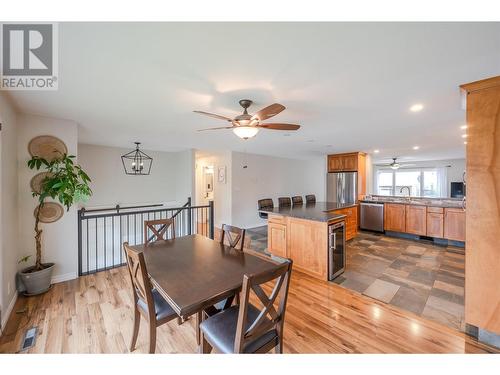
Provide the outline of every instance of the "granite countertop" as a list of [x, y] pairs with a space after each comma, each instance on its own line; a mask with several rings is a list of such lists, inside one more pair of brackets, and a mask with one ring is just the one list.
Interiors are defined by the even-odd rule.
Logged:
[[332, 202], [315, 202], [317, 203], [300, 205], [284, 208], [279, 208], [259, 210], [259, 212], [270, 213], [285, 216], [323, 222], [345, 218], [345, 215], [338, 214], [333, 211], [358, 205], [355, 203], [344, 204]]
[[415, 197], [411, 197], [409, 201], [406, 197], [379, 196], [378, 196], [367, 199], [360, 200], [360, 202], [373, 203], [390, 203], [403, 204], [416, 205], [447, 208], [462, 208], [462, 200], [454, 198], [433, 198]]

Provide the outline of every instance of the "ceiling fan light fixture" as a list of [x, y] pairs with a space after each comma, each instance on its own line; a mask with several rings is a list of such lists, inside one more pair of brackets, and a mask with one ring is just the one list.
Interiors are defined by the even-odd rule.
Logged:
[[252, 126], [238, 126], [234, 128], [233, 127], [233, 132], [239, 137], [246, 140], [247, 139], [254, 137], [259, 132], [259, 128]]

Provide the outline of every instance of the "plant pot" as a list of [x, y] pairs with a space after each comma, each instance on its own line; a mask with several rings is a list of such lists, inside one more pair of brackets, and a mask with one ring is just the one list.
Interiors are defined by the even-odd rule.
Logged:
[[51, 280], [53, 271], [55, 264], [53, 263], [49, 263], [45, 264], [41, 264], [46, 268], [38, 271], [33, 271], [35, 267], [33, 266], [24, 269], [19, 272], [20, 278], [26, 289], [26, 294], [31, 295], [35, 295], [43, 293], [49, 290], [51, 285]]

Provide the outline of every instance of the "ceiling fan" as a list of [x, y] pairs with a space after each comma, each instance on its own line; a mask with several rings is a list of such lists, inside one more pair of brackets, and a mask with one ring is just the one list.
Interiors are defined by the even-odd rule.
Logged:
[[238, 102], [244, 110], [242, 114], [237, 116], [232, 119], [228, 117], [202, 111], [194, 111], [194, 112], [229, 122], [230, 122], [232, 126], [203, 129], [197, 131], [228, 129], [232, 129], [237, 136], [245, 140], [253, 137], [258, 133], [260, 129], [266, 129], [288, 131], [294, 131], [299, 129], [301, 125], [281, 123], [264, 123], [262, 122], [278, 114], [284, 110], [285, 106], [275, 103], [264, 108], [252, 115], [248, 114], [247, 109], [254, 103], [248, 99], [243, 99]]
[[387, 166], [394, 170], [396, 170], [402, 167], [414, 166], [416, 164], [405, 164], [403, 165], [397, 162], [397, 158], [396, 157], [391, 159], [393, 160], [391, 163], [387, 164], [380, 164], [377, 166]]

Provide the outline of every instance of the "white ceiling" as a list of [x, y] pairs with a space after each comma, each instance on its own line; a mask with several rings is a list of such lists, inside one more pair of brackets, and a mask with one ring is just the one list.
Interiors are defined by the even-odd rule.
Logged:
[[[9, 92], [20, 111], [73, 120], [80, 124], [80, 143], [133, 147], [132, 141], [142, 141], [144, 149], [174, 151], [187, 148], [210, 149], [225, 149], [291, 157], [306, 158], [321, 154], [349, 151], [381, 149], [377, 161], [399, 155], [403, 160], [447, 159], [465, 157], [460, 127], [466, 121], [458, 86], [464, 83], [500, 74], [500, 23], [161, 23], [62, 23], [59, 27], [59, 90], [54, 92], [32, 91]], [[254, 111], [276, 101], [288, 108], [272, 120], [302, 124], [302, 128], [289, 136], [277, 131], [263, 130], [253, 140], [243, 141], [227, 130], [198, 133], [196, 129], [226, 125], [221, 121], [192, 113], [195, 109], [232, 116], [241, 112], [237, 101], [243, 98], [253, 99]], [[413, 113], [407, 109], [416, 102], [424, 104], [424, 111]], [[421, 150], [413, 151], [413, 145], [419, 145]]]

